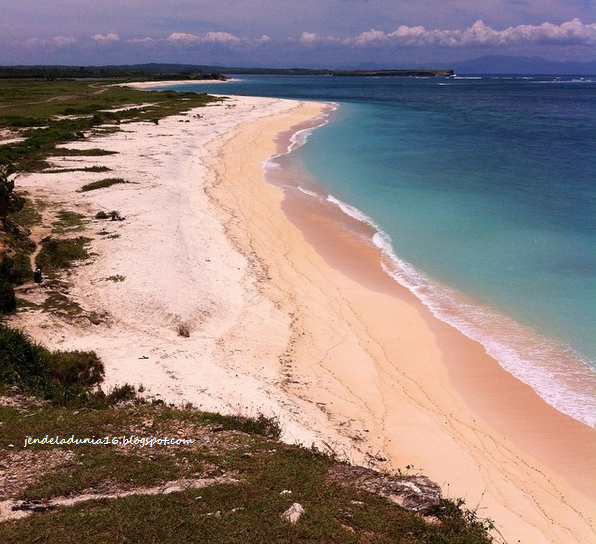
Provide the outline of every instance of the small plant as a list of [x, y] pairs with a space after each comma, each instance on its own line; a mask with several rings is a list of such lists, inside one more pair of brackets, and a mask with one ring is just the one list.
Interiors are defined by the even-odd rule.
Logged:
[[127, 383], [123, 384], [125, 385], [115, 387], [106, 395], [105, 400], [108, 405], [115, 405], [121, 402], [137, 399], [137, 391], [134, 386]]
[[105, 178], [100, 180], [86, 184], [81, 187], [80, 192], [85, 192], [95, 190], [102, 188], [106, 188], [116, 184], [123, 184], [128, 183], [122, 178]]
[[111, 281], [116, 283], [118, 282], [122, 282], [125, 280], [125, 276], [117, 274], [118, 275], [114, 275], [104, 278], [105, 281]]
[[177, 325], [177, 333], [179, 336], [186, 337], [190, 337], [190, 328], [188, 324], [184, 322], [182, 322]]
[[120, 221], [124, 220], [124, 216], [123, 218], [118, 211], [114, 210], [110, 212], [99, 211], [95, 216], [96, 219], [105, 220], [105, 219], [109, 219], [112, 221]]

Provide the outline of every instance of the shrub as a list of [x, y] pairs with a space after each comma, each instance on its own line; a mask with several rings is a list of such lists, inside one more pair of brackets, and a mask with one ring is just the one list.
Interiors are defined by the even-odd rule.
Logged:
[[12, 312], [16, 309], [16, 299], [14, 291], [12, 285], [3, 279], [0, 279], [0, 314], [4, 314]]
[[137, 400], [137, 392], [134, 386], [127, 383], [123, 384], [125, 385], [114, 387], [106, 396], [106, 402], [110, 405], [118, 404], [120, 402], [132, 400]]
[[49, 363], [50, 376], [53, 381], [66, 387], [90, 387], [99, 383], [103, 378], [104, 372], [104, 368], [103, 364], [94, 352], [68, 351], [55, 351], [50, 354]]
[[128, 183], [122, 178], [106, 178], [100, 180], [83, 185], [80, 190], [81, 192], [85, 192], [99, 189], [109, 187], [116, 184], [121, 184]]
[[44, 348], [31, 340], [22, 332], [0, 324], [0, 382], [9, 385], [17, 385], [28, 389], [36, 394], [45, 395], [48, 391], [48, 374], [49, 352]]
[[0, 277], [6, 282], [15, 285], [21, 285], [26, 282], [31, 281], [32, 277], [31, 265], [29, 257], [24, 251], [19, 251], [12, 257], [4, 257], [0, 263]]
[[188, 324], [186, 323], [179, 323], [177, 326], [177, 333], [179, 336], [186, 337], [190, 337], [190, 328]]
[[75, 351], [71, 352], [57, 351], [52, 352], [33, 341], [24, 333], [0, 324], [0, 383], [7, 385], [16, 385], [30, 393], [44, 398], [58, 404], [65, 404], [75, 402], [86, 403], [89, 399], [91, 390], [104, 379], [104, 365], [94, 352], [85, 352]]

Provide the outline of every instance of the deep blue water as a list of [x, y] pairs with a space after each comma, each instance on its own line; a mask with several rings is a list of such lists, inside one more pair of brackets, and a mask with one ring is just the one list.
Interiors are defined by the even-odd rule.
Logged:
[[[199, 91], [333, 101], [340, 105], [329, 122], [313, 131], [303, 145], [291, 152], [337, 206], [378, 228], [374, 242], [385, 250], [387, 271], [418, 295], [437, 315], [483, 343], [505, 368], [533, 387], [551, 404], [589, 425], [596, 426], [596, 79], [503, 77], [461, 78], [381, 78], [259, 76], [219, 86], [197, 85]], [[279, 164], [291, 169], [291, 162], [281, 156]]]

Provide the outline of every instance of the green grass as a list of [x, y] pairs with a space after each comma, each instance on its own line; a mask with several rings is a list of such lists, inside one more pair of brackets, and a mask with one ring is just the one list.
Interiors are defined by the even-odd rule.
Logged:
[[64, 156], [87, 156], [85, 157], [94, 156], [107, 156], [117, 154], [119, 153], [115, 151], [104, 150], [99, 148], [83, 149], [61, 148], [57, 148], [53, 153], [53, 155]]
[[[157, 485], [180, 478], [209, 478], [226, 475], [238, 481], [166, 495], [151, 496], [139, 495], [118, 499], [90, 501], [71, 507], [32, 515], [26, 519], [2, 523], [3, 542], [7, 544], [35, 541], [51, 544], [66, 541], [75, 543], [136, 542], [228, 544], [254, 542], [297, 543], [387, 543], [483, 544], [489, 542], [485, 526], [457, 502], [443, 501], [435, 523], [429, 524], [421, 517], [403, 510], [383, 498], [359, 489], [350, 481], [338, 482], [329, 475], [337, 462], [312, 450], [282, 444], [254, 431], [255, 425], [244, 418], [225, 417], [193, 410], [151, 405], [140, 405], [129, 408], [78, 411], [50, 407], [31, 409], [0, 408], [0, 415], [5, 423], [0, 448], [12, 443], [15, 451], [23, 448], [25, 435], [33, 437], [54, 436], [83, 438], [89, 436], [178, 436], [197, 439], [193, 445], [147, 447], [71, 445], [74, 456], [42, 474], [18, 493], [19, 497], [35, 500], [74, 495], [90, 489], [105, 492]], [[302, 505], [306, 512], [296, 525], [289, 524], [279, 516], [295, 501]], [[31, 445], [31, 452], [52, 451], [51, 445]]]
[[65, 403], [84, 400], [88, 397], [91, 388], [102, 380], [104, 371], [103, 365], [94, 352], [72, 352], [50, 351], [32, 340], [23, 332], [9, 328], [0, 323], [0, 384], [22, 388], [32, 394], [57, 402]]
[[90, 166], [92, 167], [74, 168], [62, 168], [45, 170], [43, 173], [52, 174], [61, 173], [80, 172], [84, 172], [101, 173], [110, 171], [111, 169], [105, 166]]
[[72, 239], [58, 239], [51, 237], [42, 240], [42, 247], [35, 260], [37, 265], [41, 266], [43, 270], [48, 269], [66, 269], [72, 266], [75, 261], [85, 260], [89, 258], [89, 254], [86, 248], [91, 239], [84, 237], [79, 237]]
[[83, 215], [74, 211], [61, 209], [57, 213], [57, 218], [52, 224], [52, 231], [58, 234], [62, 234], [66, 232], [83, 230], [85, 224]]
[[124, 184], [128, 182], [122, 178], [116, 177], [118, 178], [106, 178], [89, 183], [82, 186], [80, 190], [81, 192], [85, 192], [109, 187], [116, 184]]
[[[49, 167], [45, 159], [49, 155], [83, 154], [89, 156], [94, 156], [109, 153], [101, 150], [80, 150], [57, 149], [56, 145], [84, 139], [86, 133], [97, 130], [105, 132], [107, 128], [100, 126], [107, 123], [117, 125], [133, 121], [148, 121], [155, 122], [166, 116], [180, 113], [219, 99], [202, 94], [144, 91], [112, 85], [111, 82], [11, 80], [0, 80], [0, 128], [17, 129], [25, 141], [8, 145], [0, 145], [0, 160], [6, 159], [16, 164], [20, 171], [40, 171]], [[149, 106], [118, 111], [102, 111], [148, 103]], [[60, 117], [66, 115], [75, 117]]]
[[20, 210], [11, 212], [9, 218], [24, 228], [30, 228], [41, 223], [42, 219], [40, 211], [43, 206], [33, 201], [25, 195], [21, 195], [25, 199], [23, 206]]

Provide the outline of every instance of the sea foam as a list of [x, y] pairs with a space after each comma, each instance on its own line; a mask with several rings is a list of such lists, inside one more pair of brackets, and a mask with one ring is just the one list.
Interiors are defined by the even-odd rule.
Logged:
[[357, 208], [329, 195], [326, 200], [338, 207], [349, 216], [375, 229], [372, 241], [382, 252], [383, 258], [382, 267], [397, 282], [409, 290], [439, 319], [453, 326], [465, 335], [483, 345], [487, 353], [515, 377], [533, 388], [546, 402], [560, 411], [592, 427], [596, 426], [596, 399], [593, 395], [596, 385], [596, 373], [587, 364], [583, 364], [572, 350], [545, 338], [511, 319], [487, 307], [465, 300], [463, 295], [433, 280], [409, 263], [399, 258], [394, 251], [391, 239], [376, 223]]

